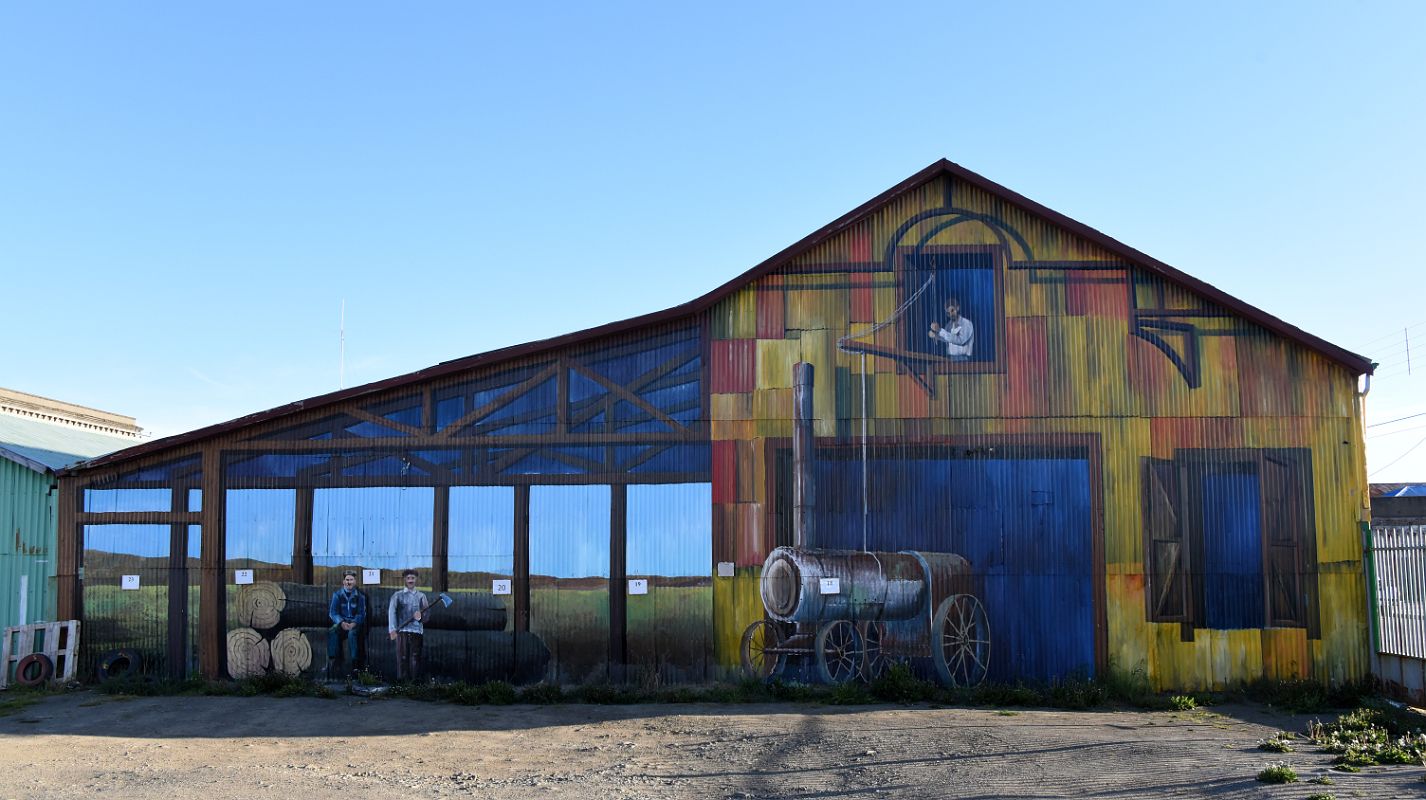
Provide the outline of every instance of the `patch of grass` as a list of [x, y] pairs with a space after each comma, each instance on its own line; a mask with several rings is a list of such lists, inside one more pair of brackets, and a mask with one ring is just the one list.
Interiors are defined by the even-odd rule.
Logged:
[[1308, 783], [1323, 785], [1332, 785], [1336, 782], [1329, 775], [1323, 774], [1308, 780]]
[[1336, 796], [1334, 794], [1327, 792], [1320, 792], [1307, 795], [1305, 800], [1336, 800]]
[[1281, 708], [1292, 713], [1311, 713], [1337, 708], [1349, 708], [1357, 706], [1374, 694], [1376, 688], [1372, 678], [1330, 685], [1307, 679], [1270, 680], [1262, 679], [1245, 684], [1240, 691], [1245, 699]]
[[0, 716], [6, 716], [16, 713], [41, 700], [52, 692], [43, 688], [15, 687], [0, 695]]
[[1256, 779], [1260, 782], [1274, 784], [1282, 784], [1295, 782], [1299, 779], [1297, 774], [1291, 766], [1285, 762], [1271, 762], [1256, 774]]
[[1278, 753], [1290, 753], [1295, 751], [1290, 741], [1294, 738], [1293, 734], [1285, 732], [1279, 732], [1271, 737], [1259, 741], [1258, 745], [1258, 749], [1264, 751]]
[[870, 683], [868, 689], [875, 698], [887, 702], [904, 703], [927, 702], [937, 697], [940, 687], [928, 681], [923, 680], [915, 676], [906, 664], [893, 663], [882, 674]]
[[546, 705], [564, 702], [565, 698], [563, 689], [557, 684], [541, 683], [525, 687], [520, 692], [520, 701], [524, 703]]
[[1174, 695], [1169, 698], [1169, 707], [1176, 711], [1190, 711], [1198, 708], [1198, 703], [1195, 697], [1191, 695]]
[[835, 686], [828, 697], [828, 702], [835, 705], [863, 705], [876, 702], [877, 698], [872, 695], [864, 685], [854, 681]]
[[1109, 699], [1109, 693], [1103, 683], [1092, 679], [1084, 674], [1072, 674], [1064, 678], [1050, 683], [1044, 691], [1045, 705], [1072, 710], [1087, 709], [1101, 705]]
[[1362, 771], [1362, 767], [1356, 767], [1351, 764], [1337, 764], [1339, 765], [1331, 768], [1334, 769], [1340, 773], [1358, 773]]
[[995, 714], [998, 716], [1017, 716], [1021, 714], [1021, 712], [1017, 711], [1001, 709], [996, 711]]

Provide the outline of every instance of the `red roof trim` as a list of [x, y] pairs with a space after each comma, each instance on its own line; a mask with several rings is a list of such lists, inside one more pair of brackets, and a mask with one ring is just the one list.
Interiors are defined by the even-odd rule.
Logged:
[[941, 159], [745, 272], [700, 297], [674, 307], [543, 340], [524, 343], [445, 362], [424, 369], [356, 387], [305, 399], [228, 421], [132, 447], [68, 467], [57, 474], [66, 475], [189, 444], [272, 419], [411, 384], [580, 343], [642, 327], [672, 321], [702, 312], [747, 284], [779, 268], [850, 227], [888, 203], [893, 198], [944, 175], [963, 181], [1004, 199], [1031, 214], [1043, 218], [1135, 264], [1232, 311], [1265, 328], [1297, 342], [1359, 375], [1372, 373], [1374, 365], [1367, 358], [1338, 347], [1071, 218], [1065, 216], [950, 161]]

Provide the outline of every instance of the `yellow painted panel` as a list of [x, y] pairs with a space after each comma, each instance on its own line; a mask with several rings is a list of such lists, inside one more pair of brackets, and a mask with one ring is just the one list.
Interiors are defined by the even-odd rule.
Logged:
[[709, 422], [710, 438], [715, 441], [737, 440], [751, 438], [759, 432], [759, 423], [755, 420], [713, 420]]
[[850, 417], [851, 409], [837, 409], [835, 341], [839, 334], [833, 331], [804, 331], [800, 340], [800, 360], [814, 365], [813, 401], [814, 433], [818, 436], [833, 436], [836, 432], [836, 422], [839, 416]]
[[751, 394], [745, 393], [716, 393], [710, 395], [711, 419], [724, 421], [747, 420], [752, 418]]
[[750, 338], [755, 337], [756, 314], [756, 291], [751, 285], [736, 292], [726, 299], [718, 303], [711, 311], [711, 332], [713, 337], [719, 339]]
[[735, 668], [740, 665], [740, 646], [742, 634], [749, 624], [763, 617], [763, 609], [759, 587], [760, 567], [744, 567], [736, 570], [734, 578], [714, 578], [714, 643], [717, 662], [725, 667]]
[[793, 365], [799, 360], [801, 352], [800, 342], [795, 338], [785, 340], [757, 340], [756, 345], [756, 388], [761, 389], [790, 389], [793, 384]]
[[789, 289], [786, 296], [786, 327], [791, 330], [832, 330], [841, 335], [849, 329], [850, 297], [848, 289], [807, 289], [803, 290]]
[[772, 421], [791, 423], [793, 410], [792, 395], [792, 389], [770, 389], [753, 391], [753, 415], [755, 420], [759, 422]]

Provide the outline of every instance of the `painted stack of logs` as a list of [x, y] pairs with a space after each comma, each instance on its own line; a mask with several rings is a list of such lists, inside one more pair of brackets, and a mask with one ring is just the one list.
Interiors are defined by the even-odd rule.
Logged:
[[[283, 582], [251, 584], [241, 587], [234, 599], [233, 618], [237, 625], [228, 632], [228, 670], [233, 678], [253, 677], [271, 671], [296, 676], [312, 668], [320, 672], [326, 665], [328, 638], [332, 623], [327, 613], [333, 590], [326, 587]], [[502, 679], [516, 683], [542, 679], [551, 654], [542, 642], [530, 633], [506, 632], [506, 610], [500, 597], [485, 593], [457, 593], [451, 607], [434, 606], [424, 619], [424, 675], [475, 681]], [[363, 638], [365, 660], [371, 672], [395, 677], [395, 647], [388, 637], [388, 605], [397, 588], [376, 587], [363, 590], [368, 599], [368, 616]], [[428, 601], [437, 596], [427, 592]]]

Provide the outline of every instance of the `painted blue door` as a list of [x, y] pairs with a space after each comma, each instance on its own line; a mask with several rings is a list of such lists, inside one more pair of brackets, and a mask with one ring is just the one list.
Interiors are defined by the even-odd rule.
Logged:
[[812, 547], [862, 549], [865, 528], [866, 548], [875, 551], [915, 550], [956, 553], [968, 559], [981, 582], [993, 640], [989, 679], [1000, 681], [1056, 679], [1074, 672], [1094, 675], [1093, 534], [1089, 465], [1085, 459], [1047, 458], [986, 459], [950, 457], [959, 450], [917, 448], [898, 458], [874, 452], [868, 464], [868, 513], [864, 526], [862, 510], [862, 464], [857, 451], [822, 449], [814, 467], [818, 506]]

